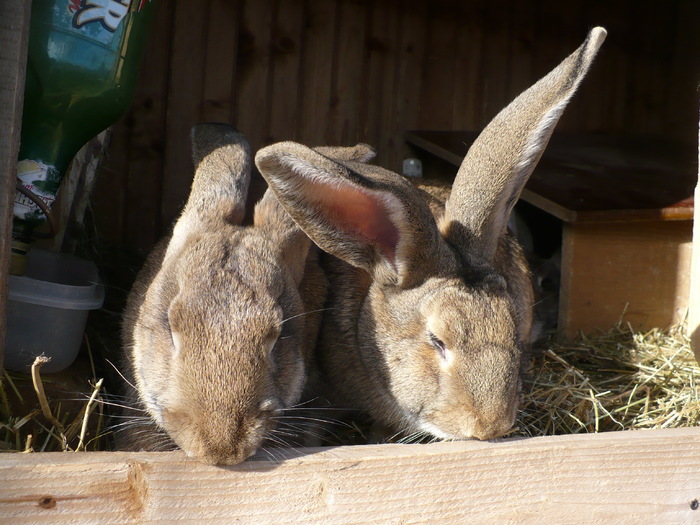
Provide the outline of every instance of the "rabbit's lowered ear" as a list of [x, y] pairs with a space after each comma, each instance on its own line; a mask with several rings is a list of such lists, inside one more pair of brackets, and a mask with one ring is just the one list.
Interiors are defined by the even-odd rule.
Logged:
[[599, 27], [592, 30], [583, 44], [551, 72], [519, 96], [496, 116], [478, 137], [469, 150], [456, 177], [450, 197], [445, 205], [445, 216], [441, 226], [444, 236], [466, 256], [478, 256], [489, 261], [493, 258], [500, 237], [505, 230], [510, 213], [548, 142], [554, 128], [568, 102], [585, 76], [606, 36], [606, 30]]
[[409, 183], [401, 178], [380, 168], [355, 162], [337, 162], [308, 147], [290, 142], [283, 142], [261, 149], [256, 156], [256, 164], [280, 203], [306, 233], [321, 249], [371, 273], [379, 280], [405, 286], [421, 278], [425, 273], [425, 261], [433, 259], [440, 250], [441, 241], [429, 208]]

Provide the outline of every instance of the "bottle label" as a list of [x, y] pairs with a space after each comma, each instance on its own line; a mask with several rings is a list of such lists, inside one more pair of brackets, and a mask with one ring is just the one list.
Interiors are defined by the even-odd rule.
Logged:
[[[61, 183], [61, 175], [55, 167], [37, 161], [25, 159], [19, 162], [17, 168], [17, 176], [20, 180], [22, 185], [34, 193], [51, 208]], [[15, 195], [14, 208], [15, 217], [33, 222], [44, 220], [44, 214], [30, 198], [17, 191]]]
[[114, 33], [129, 10], [132, 0], [73, 0], [69, 6], [69, 10], [74, 13], [72, 20], [73, 27], [77, 28], [81, 28], [87, 24], [94, 23], [99, 23], [107, 31]]

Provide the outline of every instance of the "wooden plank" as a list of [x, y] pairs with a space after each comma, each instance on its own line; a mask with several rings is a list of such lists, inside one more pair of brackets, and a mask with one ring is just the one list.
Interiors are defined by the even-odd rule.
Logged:
[[366, 54], [365, 43], [367, 27], [367, 2], [360, 0], [355, 1], [342, 1], [337, 4], [336, 24], [332, 70], [331, 110], [328, 115], [325, 140], [329, 143], [336, 145], [351, 145], [358, 142], [361, 136], [358, 116], [362, 114], [361, 93], [366, 80]]
[[[659, 138], [597, 134], [555, 133], [521, 196], [526, 201], [567, 222], [636, 221], [691, 220], [693, 212], [692, 194], [696, 179], [693, 166], [694, 148]], [[405, 134], [406, 140], [455, 165], [460, 163], [477, 134], [472, 131], [412, 131]]]
[[[424, 59], [427, 27], [424, 21], [427, 11], [427, 4], [421, 0], [407, 0], [402, 4], [404, 8], [398, 10], [396, 16], [400, 18], [396, 45], [398, 49], [395, 66], [396, 72], [392, 91], [396, 94], [392, 102], [394, 127], [399, 133], [409, 129], [421, 128], [418, 116], [423, 82], [422, 66]], [[403, 145], [396, 153], [393, 162], [397, 164], [405, 157], [413, 156], [407, 145]], [[381, 144], [375, 144], [376, 148], [381, 148]]]
[[452, 105], [452, 129], [481, 129], [483, 125], [481, 114], [481, 105], [483, 84], [480, 73], [483, 68], [484, 50], [484, 25], [480, 9], [481, 5], [475, 2], [464, 5], [458, 13], [459, 21], [459, 29], [457, 35], [455, 60], [455, 86]]
[[397, 144], [402, 144], [402, 129], [397, 129], [394, 107], [394, 99], [398, 93], [389, 87], [394, 86], [397, 72], [396, 64], [398, 52], [398, 35], [400, 18], [398, 14], [396, 4], [387, 0], [371, 3], [369, 7], [366, 70], [366, 78], [360, 104], [361, 116], [358, 133], [358, 140], [378, 147], [375, 163], [393, 171], [401, 172], [401, 162], [396, 154]]
[[131, 109], [124, 122], [127, 137], [120, 137], [120, 144], [125, 147], [122, 171], [116, 175], [124, 177], [124, 205], [127, 212], [122, 215], [123, 241], [127, 247], [143, 254], [148, 253], [161, 236], [169, 230], [171, 223], [163, 220], [162, 211], [163, 181], [172, 175], [164, 170], [167, 129], [166, 124], [168, 101], [167, 97], [172, 43], [174, 7], [171, 2], [158, 2], [156, 8]]
[[692, 523], [700, 519], [700, 428], [688, 428], [535, 438], [500, 442], [457, 441], [422, 445], [383, 445], [278, 451], [287, 457], [286, 461], [252, 460], [234, 467], [219, 468], [202, 465], [185, 458], [181, 453], [52, 453], [0, 455], [0, 519], [14, 523], [116, 523], [171, 522], [178, 520], [213, 523], [487, 523]]
[[500, 5], [493, 2], [484, 2], [483, 11], [484, 20], [483, 37], [483, 44], [481, 49], [480, 94], [480, 99], [478, 103], [479, 119], [478, 129], [484, 128], [496, 114], [510, 102], [509, 81], [510, 77], [509, 46], [509, 41], [512, 36], [508, 30], [508, 12]]
[[305, 28], [302, 41], [302, 51], [301, 72], [299, 81], [301, 85], [300, 123], [299, 140], [310, 145], [321, 145], [330, 141], [326, 134], [328, 116], [332, 109], [331, 92], [332, 81], [333, 45], [337, 12], [337, 4], [335, 0], [306, 0], [304, 5], [305, 13]]
[[578, 223], [564, 225], [562, 253], [562, 271], [558, 330], [567, 338], [576, 337], [580, 332], [589, 333], [609, 329], [624, 315], [623, 322], [629, 322], [635, 329], [659, 327], [663, 328], [681, 321], [686, 315], [689, 294], [690, 256], [692, 245], [692, 223], [688, 221], [666, 221], [661, 222], [605, 223]]
[[235, 124], [245, 134], [254, 151], [258, 149], [269, 142], [269, 132], [272, 88], [271, 79], [271, 51], [270, 46], [275, 14], [279, 4], [273, 0], [261, 0], [254, 2], [247, 2], [243, 8], [240, 32], [239, 52], [237, 58]]
[[269, 131], [269, 138], [271, 142], [287, 140], [298, 140], [301, 119], [305, 118], [300, 112], [302, 91], [306, 82], [301, 82], [301, 61], [302, 37], [304, 30], [304, 13], [302, 0], [280, 2], [274, 25], [271, 45], [272, 49], [272, 63], [273, 73], [271, 85], [271, 95], [268, 103], [271, 108]]
[[172, 42], [168, 90], [166, 94], [167, 112], [164, 160], [164, 174], [162, 190], [162, 202], [161, 221], [163, 225], [170, 224], [179, 213], [188, 196], [193, 175], [189, 134], [192, 126], [201, 120], [205, 70], [205, 61], [202, 55], [206, 48], [208, 12], [208, 3], [194, 10], [188, 2], [176, 2], [174, 6], [174, 16], [172, 28]]
[[206, 54], [204, 76], [202, 122], [217, 122], [232, 123], [233, 97], [235, 93], [236, 67], [240, 27], [242, 14], [242, 1], [220, 0], [210, 0], [208, 11], [207, 37], [205, 50]]
[[452, 104], [445, 102], [454, 100], [456, 58], [454, 50], [457, 46], [458, 31], [460, 27], [460, 21], [455, 19], [454, 11], [443, 5], [437, 3], [432, 5], [427, 15], [426, 24], [427, 28], [423, 69], [421, 85], [422, 89], [419, 107], [419, 118], [422, 126], [426, 129], [454, 129]]
[[25, 76], [31, 2], [19, 0], [0, 0], [0, 41], [0, 189], [0, 296], [0, 370], [3, 364], [5, 348], [5, 337], [6, 309], [8, 294], [8, 280], [6, 276], [9, 274], [12, 230], [12, 222], [16, 180], [16, 169], [20, 135]]

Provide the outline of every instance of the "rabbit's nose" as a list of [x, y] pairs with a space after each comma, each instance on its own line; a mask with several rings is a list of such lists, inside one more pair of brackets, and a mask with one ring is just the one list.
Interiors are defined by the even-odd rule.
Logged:
[[235, 465], [247, 459], [255, 454], [257, 448], [244, 446], [239, 447], [219, 446], [213, 446], [207, 448], [197, 459], [205, 464], [214, 465]]
[[516, 411], [515, 406], [505, 406], [500, 410], [495, 411], [477, 418], [472, 427], [472, 436], [480, 440], [485, 440], [498, 438], [506, 433], [513, 427], [516, 417]]

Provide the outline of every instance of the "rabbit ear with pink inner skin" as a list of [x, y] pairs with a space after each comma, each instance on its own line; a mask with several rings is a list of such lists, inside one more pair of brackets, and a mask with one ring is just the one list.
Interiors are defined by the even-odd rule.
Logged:
[[442, 244], [430, 209], [411, 185], [401, 178], [380, 168], [355, 162], [337, 162], [308, 147], [293, 142], [283, 142], [261, 149], [256, 156], [256, 164], [280, 202], [311, 239], [323, 250], [373, 274], [378, 280], [403, 286], [422, 277], [427, 270], [426, 262], [434, 259]]

